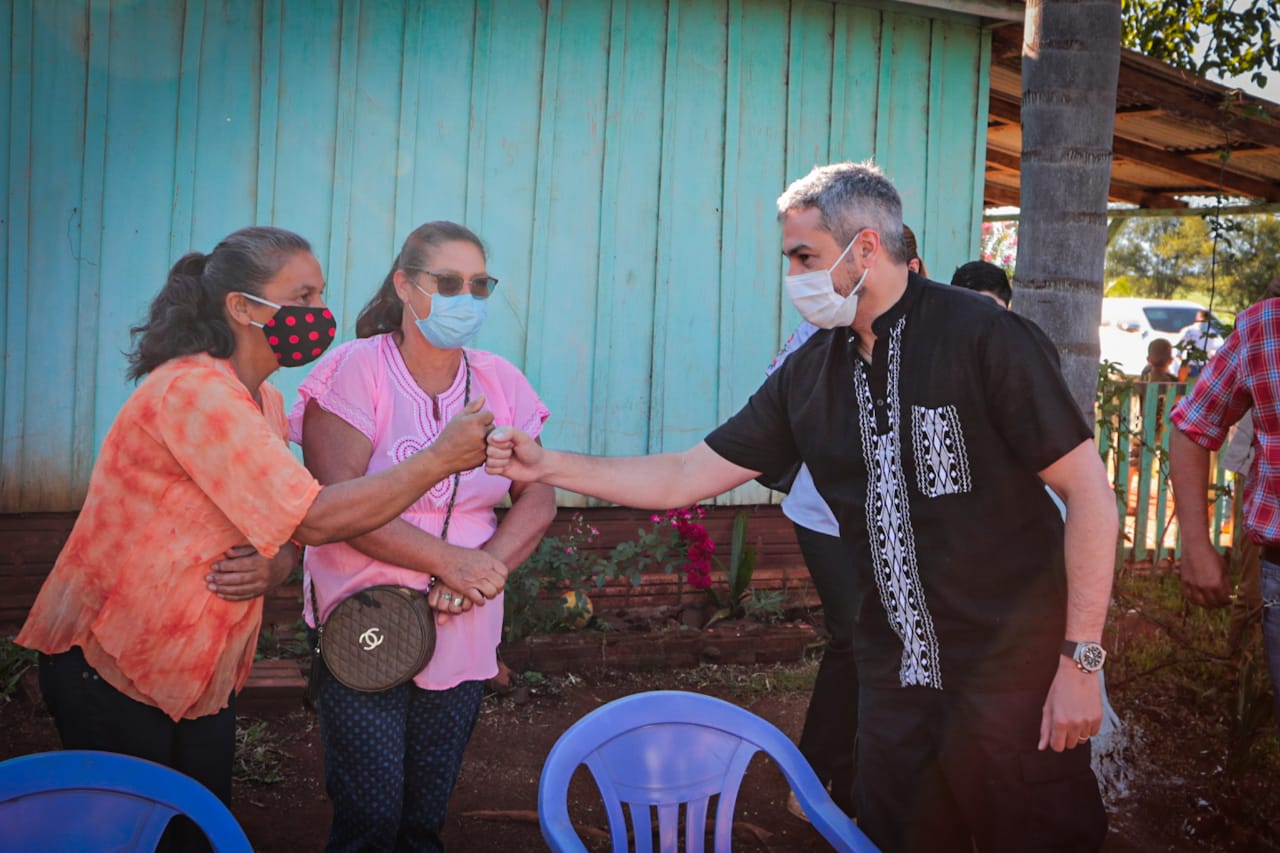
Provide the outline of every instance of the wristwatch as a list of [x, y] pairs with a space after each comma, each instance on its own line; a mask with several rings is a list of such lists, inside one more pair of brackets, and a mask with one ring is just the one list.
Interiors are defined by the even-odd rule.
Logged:
[[1096, 673], [1102, 669], [1106, 658], [1106, 652], [1100, 644], [1091, 641], [1077, 642], [1068, 640], [1063, 643], [1061, 651], [1062, 655], [1072, 659], [1082, 673]]

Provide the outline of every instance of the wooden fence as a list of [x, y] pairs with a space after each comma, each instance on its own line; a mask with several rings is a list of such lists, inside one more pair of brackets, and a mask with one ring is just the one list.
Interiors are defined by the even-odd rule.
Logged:
[[[1181, 539], [1175, 515], [1168, 465], [1170, 414], [1175, 403], [1189, 391], [1190, 383], [1146, 383], [1131, 381], [1106, 383], [1099, 395], [1100, 416], [1096, 438], [1114, 488], [1122, 527], [1119, 555], [1126, 560], [1156, 562], [1181, 557]], [[1235, 531], [1232, 522], [1232, 498], [1234, 494], [1234, 475], [1222, 467], [1218, 452], [1211, 455], [1210, 522], [1215, 544], [1229, 548]]]

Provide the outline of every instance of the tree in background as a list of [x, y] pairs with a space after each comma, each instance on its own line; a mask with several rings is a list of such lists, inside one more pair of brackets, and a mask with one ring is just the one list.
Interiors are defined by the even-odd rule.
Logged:
[[1120, 279], [1122, 287], [1109, 286], [1106, 293], [1111, 296], [1125, 295], [1167, 299], [1206, 289], [1211, 245], [1209, 231], [1202, 218], [1152, 217], [1131, 220], [1108, 248], [1106, 265], [1108, 280]]
[[1212, 223], [1198, 217], [1133, 219], [1107, 251], [1107, 278], [1111, 282], [1106, 295], [1117, 296], [1126, 295], [1159, 298], [1195, 298], [1214, 301], [1214, 308], [1236, 313], [1260, 298], [1271, 278], [1280, 273], [1280, 218], [1270, 213], [1247, 216], [1226, 216], [1218, 218], [1216, 252]]
[[1120, 0], [1028, 0], [1022, 57], [1022, 101], [1021, 208], [1014, 309], [1039, 324], [1059, 349], [1065, 379], [1078, 405], [1092, 423], [1099, 360], [1099, 325], [1107, 235], [1107, 206], [1120, 53]]
[[1266, 85], [1266, 71], [1280, 71], [1280, 43], [1275, 39], [1274, 28], [1280, 25], [1280, 5], [1274, 0], [1121, 0], [1123, 13], [1122, 38], [1124, 46], [1201, 76], [1231, 77], [1246, 74], [1259, 86]]

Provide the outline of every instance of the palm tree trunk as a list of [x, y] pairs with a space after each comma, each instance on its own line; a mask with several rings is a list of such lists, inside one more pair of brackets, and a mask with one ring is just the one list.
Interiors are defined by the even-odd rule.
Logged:
[[1019, 240], [1013, 308], [1039, 324], [1058, 347], [1065, 376], [1074, 398], [1092, 424], [1099, 358], [1098, 325], [1100, 319], [1107, 231], [1106, 207], [1109, 187], [1120, 48], [1121, 9], [1119, 0], [1028, 0], [1022, 59], [1022, 141]]

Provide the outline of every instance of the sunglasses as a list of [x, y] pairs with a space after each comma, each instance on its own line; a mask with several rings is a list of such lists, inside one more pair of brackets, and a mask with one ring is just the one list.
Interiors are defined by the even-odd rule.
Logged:
[[464, 285], [468, 287], [471, 295], [479, 299], [487, 299], [497, 287], [499, 279], [487, 275], [474, 277], [468, 281], [459, 275], [451, 273], [438, 273], [424, 268], [406, 267], [404, 269], [423, 273], [435, 279], [438, 293], [443, 296], [455, 296], [462, 293]]

